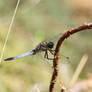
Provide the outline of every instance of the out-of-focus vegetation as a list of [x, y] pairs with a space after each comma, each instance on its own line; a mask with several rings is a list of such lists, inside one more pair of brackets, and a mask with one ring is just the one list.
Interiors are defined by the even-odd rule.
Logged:
[[[34, 48], [38, 43], [47, 38], [51, 38], [60, 33], [63, 33], [64, 31], [80, 25], [87, 22], [92, 22], [92, 1], [84, 0], [21, 0], [12, 29], [6, 46], [4, 54], [4, 58], [18, 55], [27, 51]], [[5, 62], [3, 61], [0, 65], [0, 92], [36, 92], [40, 87], [41, 92], [48, 92], [48, 88], [52, 72], [51, 62], [49, 60], [49, 63], [47, 62], [38, 55], [36, 56], [30, 56], [9, 62]], [[82, 56], [86, 53], [88, 53], [89, 57], [88, 61], [82, 72], [80, 76], [80, 80], [86, 78], [89, 73], [92, 73], [92, 67], [91, 69], [92, 64], [91, 60], [92, 54], [92, 29], [90, 29], [90, 30], [78, 33], [75, 34], [65, 41], [63, 44], [61, 51], [62, 54], [69, 57], [70, 58], [68, 63], [62, 63], [62, 61], [66, 60], [62, 58], [60, 60], [60, 69], [64, 68], [63, 69], [59, 76], [65, 85], [69, 85], [68, 84], [72, 77], [73, 73], [77, 66]], [[17, 2], [17, 0], [0, 0], [0, 55], [2, 50], [4, 43], [5, 38], [7, 34], [9, 25]]]

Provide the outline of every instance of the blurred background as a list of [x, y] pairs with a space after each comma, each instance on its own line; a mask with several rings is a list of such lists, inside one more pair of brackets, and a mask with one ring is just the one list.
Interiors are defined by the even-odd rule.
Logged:
[[[49, 38], [56, 40], [60, 36], [59, 34], [64, 32], [69, 29], [80, 26], [82, 24], [92, 22], [92, 1], [90, 0], [21, 0], [15, 19], [13, 24], [12, 29], [7, 42], [5, 50], [3, 59], [9, 57], [19, 55], [34, 48], [38, 44], [43, 40], [47, 39], [51, 40]], [[48, 92], [48, 90], [50, 82], [53, 69], [52, 68], [52, 62], [48, 61], [43, 58], [43, 53], [42, 55], [30, 56], [25, 57], [20, 59], [9, 62], [5, 62], [3, 61], [0, 65], [0, 92], [39, 92], [39, 90], [42, 92]], [[67, 60], [63, 57], [60, 58], [60, 63], [59, 68], [60, 72], [59, 73], [59, 77], [63, 84], [67, 87], [72, 78], [73, 74], [83, 55], [87, 53], [88, 55], [88, 61], [80, 75], [79, 79], [81, 80], [85, 79], [88, 75], [92, 73], [92, 67], [91, 69], [92, 63], [92, 34], [92, 29], [89, 30], [80, 32], [73, 35], [71, 37], [64, 41], [64, 42], [61, 49], [61, 54], [62, 54], [69, 57], [69, 60]], [[2, 50], [11, 20], [17, 1], [18, 0], [0, 0], [0, 56]], [[56, 90], [59, 90], [58, 84], [55, 86], [57, 86]]]

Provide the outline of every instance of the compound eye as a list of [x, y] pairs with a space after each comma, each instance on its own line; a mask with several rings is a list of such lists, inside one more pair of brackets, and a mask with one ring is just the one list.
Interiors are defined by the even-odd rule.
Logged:
[[47, 47], [49, 48], [53, 48], [54, 47], [54, 43], [52, 42], [48, 42]]

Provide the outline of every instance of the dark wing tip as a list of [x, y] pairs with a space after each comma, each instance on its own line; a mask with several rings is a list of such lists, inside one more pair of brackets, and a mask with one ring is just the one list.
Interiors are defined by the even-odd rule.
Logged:
[[15, 58], [12, 57], [4, 59], [4, 61], [9, 61], [14, 59]]

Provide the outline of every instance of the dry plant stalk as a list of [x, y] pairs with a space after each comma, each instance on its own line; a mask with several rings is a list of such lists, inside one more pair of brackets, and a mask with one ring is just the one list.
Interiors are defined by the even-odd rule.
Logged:
[[82, 58], [78, 66], [77, 65], [77, 69], [76, 69], [72, 79], [70, 83], [69, 87], [73, 87], [71, 86], [74, 85], [76, 82], [80, 74], [86, 63], [88, 59], [88, 55], [86, 53]]
[[88, 79], [76, 82], [73, 86], [72, 84], [72, 88], [71, 86], [68, 90], [68, 92], [81, 92], [85, 91], [85, 92], [89, 89], [92, 89], [92, 74], [90, 79], [89, 77]]
[[59, 62], [60, 50], [62, 44], [65, 39], [66, 39], [71, 35], [77, 32], [79, 32], [87, 29], [91, 29], [92, 27], [92, 23], [88, 23], [90, 24], [85, 24], [75, 28], [73, 28], [65, 32], [59, 39], [56, 46], [54, 58], [53, 63], [53, 68], [54, 68], [53, 72], [52, 77], [49, 88], [49, 92], [53, 92], [56, 79], [57, 79], [58, 73], [58, 66]]

